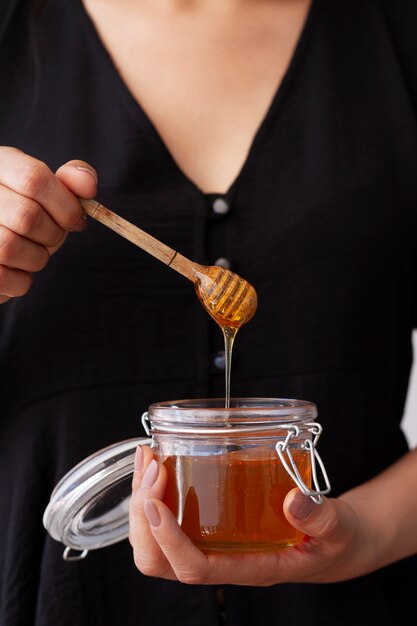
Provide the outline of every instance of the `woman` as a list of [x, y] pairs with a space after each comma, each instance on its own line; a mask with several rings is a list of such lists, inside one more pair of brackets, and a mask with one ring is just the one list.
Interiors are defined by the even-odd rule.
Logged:
[[[0, 423], [2, 502], [0, 519], [1, 625], [122, 624], [211, 626], [223, 618], [228, 625], [246, 626], [268, 620], [292, 624], [413, 623], [417, 617], [415, 553], [415, 453], [409, 453], [399, 427], [411, 363], [410, 336], [416, 319], [414, 230], [416, 223], [415, 167], [417, 162], [415, 45], [411, 27], [416, 10], [411, 1], [396, 4], [369, 0], [358, 5], [347, 0], [136, 2], [129, 0], [50, 0], [33, 5], [29, 0], [7, 0], [1, 20], [0, 57], [1, 86], [0, 135], [0, 149], [0, 251], [2, 418]], [[316, 401], [325, 433], [319, 447], [332, 480], [332, 499], [316, 510], [293, 491], [284, 506], [288, 520], [311, 537], [300, 549], [238, 560], [222, 556], [206, 560], [180, 533], [160, 502], [165, 478], [145, 449], [134, 483], [131, 539], [139, 572], [127, 542], [96, 552], [78, 564], [63, 563], [60, 546], [46, 537], [40, 520], [53, 486], [71, 466], [99, 448], [138, 433], [138, 416], [152, 401], [224, 395], [220, 332], [200, 309], [189, 283], [96, 224], [85, 226], [78, 198], [95, 196], [97, 171], [99, 200], [193, 260], [210, 264], [223, 257], [257, 288], [260, 304], [256, 318], [240, 332], [234, 357], [232, 391], [234, 396], [283, 396]]]

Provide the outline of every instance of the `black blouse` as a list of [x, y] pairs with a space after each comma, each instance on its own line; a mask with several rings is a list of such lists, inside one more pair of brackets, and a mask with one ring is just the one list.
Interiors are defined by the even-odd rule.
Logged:
[[[226, 194], [204, 194], [178, 168], [155, 128], [124, 85], [79, 0], [49, 0], [36, 19], [28, 21], [31, 0], [2, 0], [0, 31], [0, 145], [13, 145], [46, 162], [53, 169], [75, 157], [91, 162], [99, 172], [99, 200], [188, 257], [208, 265], [225, 256], [233, 270], [247, 278], [258, 290], [259, 308], [254, 320], [239, 332], [233, 359], [232, 395], [290, 397], [316, 401], [324, 433], [319, 445], [336, 495], [376, 475], [403, 454], [407, 447], [400, 427], [411, 362], [411, 331], [417, 320], [415, 231], [417, 218], [417, 46], [414, 34], [417, 12], [414, 0], [393, 1], [314, 0], [290, 65], [255, 136], [243, 168]], [[29, 295], [9, 301], [0, 307], [0, 503], [0, 626], [74, 626], [214, 626], [220, 623], [213, 589], [147, 578], [135, 570], [128, 541], [90, 554], [84, 562], [69, 564], [62, 561], [62, 547], [47, 536], [41, 518], [54, 484], [78, 461], [105, 445], [141, 434], [140, 415], [152, 401], [224, 395], [221, 331], [200, 307], [189, 282], [95, 222], [84, 233], [74, 233], [35, 280]], [[395, 625], [417, 622], [417, 564], [414, 557], [359, 579], [331, 585], [279, 585], [269, 588], [225, 587], [226, 626], [252, 626], [269, 623], [301, 626]]]

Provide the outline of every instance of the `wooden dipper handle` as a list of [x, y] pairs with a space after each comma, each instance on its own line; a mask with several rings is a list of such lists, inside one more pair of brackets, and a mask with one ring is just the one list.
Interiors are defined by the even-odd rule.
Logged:
[[105, 207], [95, 200], [89, 200], [81, 199], [80, 202], [86, 214], [103, 224], [151, 255], [178, 272], [190, 280], [194, 283], [196, 280], [196, 272], [200, 265], [198, 265], [171, 248]]

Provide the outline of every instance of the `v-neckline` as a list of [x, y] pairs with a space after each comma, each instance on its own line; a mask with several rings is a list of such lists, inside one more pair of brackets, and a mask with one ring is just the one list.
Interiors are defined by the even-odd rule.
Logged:
[[256, 155], [258, 145], [262, 143], [269, 125], [276, 115], [277, 110], [280, 106], [291, 81], [298, 68], [310, 36], [319, 0], [311, 0], [309, 7], [286, 69], [253, 136], [244, 160], [238, 172], [226, 191], [220, 192], [213, 191], [209, 192], [203, 191], [187, 174], [180, 166], [149, 116], [123, 79], [117, 68], [109, 51], [103, 41], [92, 19], [86, 9], [82, 0], [76, 0], [80, 11], [81, 20], [86, 28], [91, 43], [103, 58], [110, 72], [114, 77], [114, 82], [134, 117], [140, 114], [153, 133], [156, 140], [160, 145], [171, 165], [187, 187], [199, 195], [206, 197], [229, 197], [233, 195], [241, 180], [250, 166]]

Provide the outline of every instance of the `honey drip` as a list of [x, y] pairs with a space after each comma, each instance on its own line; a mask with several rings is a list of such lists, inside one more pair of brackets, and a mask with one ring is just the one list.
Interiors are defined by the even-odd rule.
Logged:
[[225, 340], [226, 370], [226, 409], [230, 403], [230, 371], [233, 341], [238, 329], [252, 318], [257, 308], [257, 297], [255, 289], [245, 280], [236, 274], [220, 266], [204, 266], [192, 261], [115, 213], [95, 200], [88, 200], [82, 199], [81, 203], [86, 214], [103, 224], [184, 276], [193, 282], [197, 294], [203, 306], [222, 328]]
[[252, 285], [238, 275], [220, 266], [197, 266], [195, 273], [195, 289], [199, 299], [205, 309], [218, 324], [221, 328], [224, 336], [225, 354], [225, 408], [230, 408], [230, 388], [232, 352], [235, 337], [239, 328], [252, 318], [257, 308], [257, 294]]
[[225, 409], [230, 408], [230, 393], [231, 371], [232, 353], [234, 340], [238, 329], [234, 327], [224, 326], [222, 328], [224, 338], [225, 352]]

